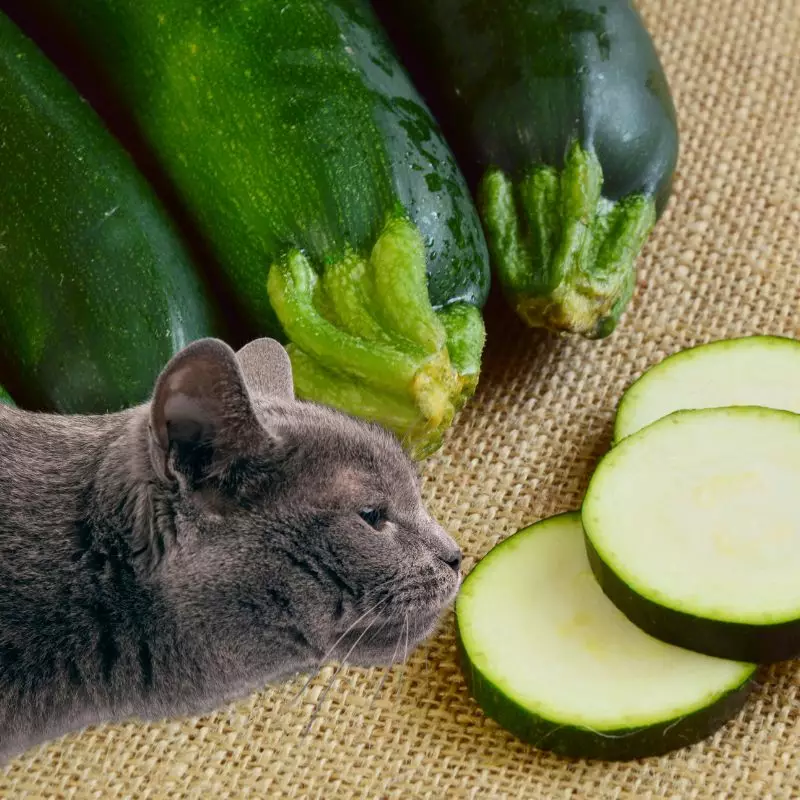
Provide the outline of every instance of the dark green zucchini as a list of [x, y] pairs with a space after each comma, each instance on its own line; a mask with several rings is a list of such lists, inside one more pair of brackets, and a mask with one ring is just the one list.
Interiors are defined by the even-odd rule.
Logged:
[[435, 122], [401, 68], [365, 0], [219, 1], [143, 3], [139, 0], [42, 0], [69, 24], [112, 82], [199, 228], [212, 245], [254, 334], [277, 335], [289, 344], [298, 396], [334, 405], [394, 428], [418, 455], [430, 452], [477, 383], [484, 337], [481, 312], [489, 282], [488, 251], [468, 187]]
[[613, 332], [635, 289], [635, 259], [668, 200], [679, 151], [676, 115], [668, 84], [648, 30], [629, 0], [405, 0], [373, 0], [415, 82], [435, 113], [477, 197], [495, 269], [508, 299], [527, 324], [599, 338]]
[[147, 400], [163, 364], [187, 342], [217, 331], [214, 309], [195, 274], [188, 256], [158, 202], [130, 159], [74, 88], [45, 56], [5, 15], [0, 14], [0, 175], [4, 176], [0, 199], [0, 352], [19, 403], [65, 413], [99, 413], [116, 410]]

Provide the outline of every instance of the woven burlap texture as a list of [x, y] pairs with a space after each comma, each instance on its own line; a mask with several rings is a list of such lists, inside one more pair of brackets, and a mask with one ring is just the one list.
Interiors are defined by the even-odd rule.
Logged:
[[[679, 348], [706, 341], [757, 332], [800, 336], [800, 1], [791, 0], [648, 0], [639, 5], [663, 58], [680, 116], [682, 150], [672, 203], [642, 254], [638, 293], [618, 332], [600, 343], [565, 339], [524, 330], [494, 296], [487, 312], [489, 337], [482, 380], [476, 397], [459, 418], [443, 449], [424, 465], [425, 493], [433, 512], [464, 546], [467, 570], [495, 544], [525, 524], [578, 505], [594, 465], [609, 444], [614, 407], [626, 385], [650, 365]], [[381, 672], [345, 668], [315, 712], [314, 707], [334, 669], [327, 668], [295, 703], [303, 679], [271, 688], [201, 719], [97, 727], [28, 752], [0, 771], [0, 798], [361, 798], [759, 798], [800, 798], [800, 670], [795, 662], [767, 669], [743, 712], [708, 741], [661, 758], [621, 764], [565, 760], [522, 745], [484, 716], [468, 695], [455, 662], [452, 613], [439, 633], [381, 684]]]

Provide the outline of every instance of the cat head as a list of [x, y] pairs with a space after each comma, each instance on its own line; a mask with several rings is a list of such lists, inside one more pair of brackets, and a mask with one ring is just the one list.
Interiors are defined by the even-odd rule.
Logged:
[[209, 596], [218, 595], [221, 613], [231, 613], [231, 597], [242, 615], [250, 615], [256, 637], [260, 626], [284, 625], [297, 649], [365, 665], [393, 663], [429, 635], [459, 588], [461, 554], [455, 542], [431, 517], [424, 506], [415, 467], [396, 438], [383, 428], [319, 404], [298, 401], [293, 396], [291, 365], [286, 350], [275, 340], [258, 339], [237, 353], [217, 339], [202, 339], [188, 346], [171, 360], [157, 382], [150, 405], [150, 456], [158, 483], [169, 489], [190, 555], [182, 562], [180, 580]]

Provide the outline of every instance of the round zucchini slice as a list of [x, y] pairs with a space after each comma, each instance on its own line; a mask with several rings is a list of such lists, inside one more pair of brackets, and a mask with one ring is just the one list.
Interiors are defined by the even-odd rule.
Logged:
[[649, 369], [628, 388], [621, 399], [615, 418], [614, 441], [618, 442], [649, 424], [677, 410], [737, 406], [761, 406], [800, 413], [800, 341], [775, 336], [757, 335], [703, 344], [675, 353]]
[[675, 411], [623, 440], [604, 456], [593, 475], [583, 503], [582, 518], [590, 563], [607, 596], [639, 627], [667, 642], [719, 657], [766, 663], [800, 656], [800, 514], [797, 500], [800, 489], [800, 415], [759, 406]]
[[461, 666], [470, 692], [487, 715], [516, 736], [540, 749], [574, 757], [622, 760], [659, 755], [694, 743], [714, 733], [744, 705], [756, 666], [711, 657], [663, 643], [638, 629], [607, 599], [594, 578], [587, 557], [579, 512], [554, 516], [519, 531], [491, 550], [466, 577], [456, 602], [457, 640]]

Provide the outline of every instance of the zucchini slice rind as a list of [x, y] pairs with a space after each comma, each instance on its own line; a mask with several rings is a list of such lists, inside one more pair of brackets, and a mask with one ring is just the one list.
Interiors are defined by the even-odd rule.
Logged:
[[619, 404], [615, 420], [614, 441], [619, 441], [669, 413], [683, 409], [740, 406], [761, 406], [800, 412], [800, 340], [775, 336], [758, 335], [711, 342], [674, 353], [648, 370], [629, 387]]

